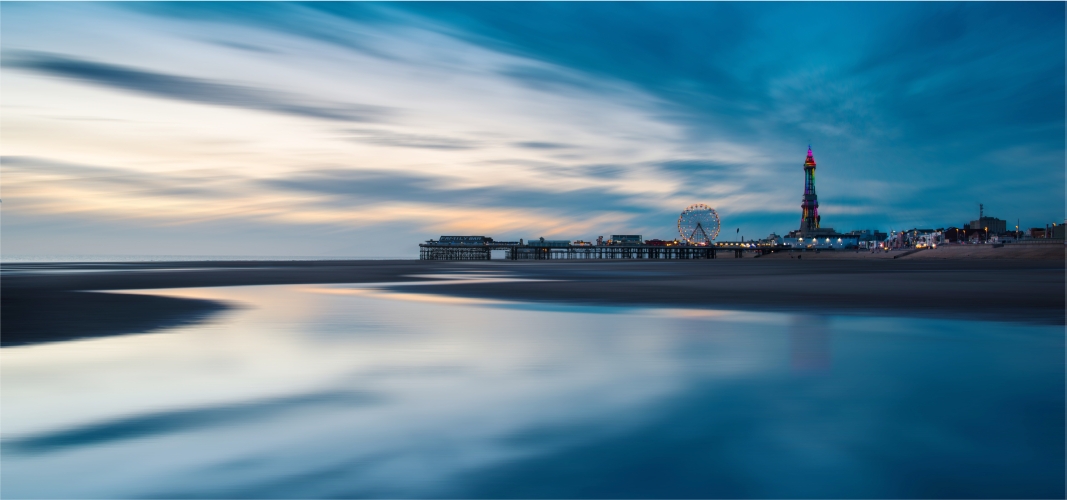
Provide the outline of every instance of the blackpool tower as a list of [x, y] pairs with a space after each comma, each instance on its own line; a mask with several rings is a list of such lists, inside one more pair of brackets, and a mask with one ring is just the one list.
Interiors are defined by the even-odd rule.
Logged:
[[815, 174], [816, 164], [809, 144], [809, 147], [806, 159], [804, 163], [804, 168], [806, 180], [803, 201], [801, 206], [803, 210], [800, 231], [801, 233], [816, 232], [820, 227], [820, 217], [818, 214], [818, 202], [815, 187]]

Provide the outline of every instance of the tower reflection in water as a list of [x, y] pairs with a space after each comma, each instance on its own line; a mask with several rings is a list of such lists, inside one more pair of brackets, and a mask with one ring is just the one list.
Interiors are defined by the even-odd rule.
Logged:
[[829, 319], [824, 316], [806, 315], [797, 315], [792, 318], [789, 330], [791, 366], [794, 372], [801, 373], [824, 372], [830, 370], [832, 361], [831, 352], [831, 333]]

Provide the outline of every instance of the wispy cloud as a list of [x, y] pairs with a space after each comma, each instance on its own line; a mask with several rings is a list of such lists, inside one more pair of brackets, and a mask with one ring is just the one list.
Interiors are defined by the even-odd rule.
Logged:
[[446, 176], [433, 176], [383, 171], [351, 170], [309, 171], [296, 176], [265, 181], [270, 187], [329, 195], [353, 204], [368, 204], [386, 201], [407, 199], [440, 205], [444, 207], [484, 208], [505, 207], [517, 209], [530, 208], [542, 208], [563, 214], [588, 215], [600, 212], [642, 212], [648, 208], [632, 196], [603, 189], [583, 188], [568, 190], [535, 189], [510, 186], [467, 187]]
[[443, 136], [420, 134], [399, 133], [386, 130], [368, 129], [351, 129], [346, 131], [347, 137], [355, 141], [382, 146], [392, 147], [434, 149], [441, 150], [460, 150], [473, 149], [479, 146], [478, 141]]
[[572, 145], [561, 143], [529, 141], [522, 142], [513, 143], [515, 146], [523, 148], [543, 150], [550, 149], [565, 149], [573, 147]]
[[395, 110], [380, 106], [327, 102], [253, 87], [161, 73], [123, 66], [86, 60], [62, 55], [29, 51], [12, 51], [4, 54], [3, 65], [8, 68], [32, 71], [52, 76], [75, 79], [110, 88], [194, 103], [237, 107], [309, 118], [349, 122], [380, 122], [395, 114]]
[[967, 219], [980, 201], [996, 216], [1056, 220], [1064, 215], [1064, 95], [1063, 4], [730, 4], [710, 3], [622, 4], [484, 3], [316, 4], [20, 4], [4, 5], [4, 143], [5, 248], [33, 248], [38, 221], [65, 220], [110, 224], [110, 234], [133, 234], [147, 226], [271, 227], [263, 234], [317, 234], [323, 248], [349, 248], [348, 241], [368, 241], [410, 254], [414, 242], [442, 232], [476, 232], [504, 238], [538, 235], [582, 238], [615, 231], [669, 237], [678, 211], [694, 202], [712, 203], [728, 225], [750, 235], [789, 231], [798, 224], [804, 150], [813, 142], [824, 223], [839, 229], [945, 225]]
[[[411, 239], [446, 230], [494, 234], [522, 232], [566, 236], [568, 231], [583, 234], [598, 230], [598, 225], [626, 223], [642, 213], [642, 208], [626, 195], [589, 189], [565, 191], [489, 187], [461, 188], [462, 179], [409, 173], [355, 170], [307, 171], [299, 175], [267, 179], [231, 173], [197, 171], [148, 174], [129, 169], [96, 165], [76, 164], [39, 157], [8, 156], [0, 158], [9, 208], [19, 212], [62, 217], [84, 217], [99, 222], [177, 226], [217, 223], [240, 225], [253, 222], [273, 224], [284, 232], [284, 226], [309, 225], [342, 229], [368, 228], [381, 224], [402, 225]], [[484, 217], [484, 210], [493, 210], [494, 217]]]

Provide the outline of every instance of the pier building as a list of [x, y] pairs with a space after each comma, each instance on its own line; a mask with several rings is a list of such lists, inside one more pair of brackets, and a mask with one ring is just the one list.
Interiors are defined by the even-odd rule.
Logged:
[[642, 239], [642, 235], [612, 235], [610, 240], [608, 242], [609, 245], [641, 245], [643, 241]]

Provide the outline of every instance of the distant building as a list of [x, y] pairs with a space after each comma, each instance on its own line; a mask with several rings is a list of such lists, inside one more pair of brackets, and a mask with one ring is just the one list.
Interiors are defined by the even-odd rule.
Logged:
[[1001, 235], [1007, 233], [1007, 221], [991, 217], [984, 216], [984, 204], [980, 204], [979, 219], [973, 220], [968, 224], [965, 224], [964, 228], [976, 231], [980, 231], [987, 235]]
[[441, 236], [437, 242], [438, 244], [455, 245], [482, 245], [493, 242], [493, 239], [485, 236]]
[[1065, 227], [1067, 227], [1063, 224], [1056, 224], [1054, 223], [1051, 228], [1050, 235], [1050, 239], [1054, 239], [1065, 240]]
[[1063, 240], [1067, 234], [1065, 230], [1067, 222], [1064, 224], [1059, 224], [1055, 223], [1041, 227], [1030, 228], [1026, 233], [1027, 236], [1034, 239], [1058, 239]]
[[927, 247], [932, 245], [944, 243], [944, 233], [942, 230], [914, 228], [903, 232], [901, 234], [908, 247], [925, 246]]
[[1004, 220], [991, 217], [985, 217], [983, 216], [976, 220], [972, 220], [966, 227], [969, 229], [978, 231], [979, 230], [984, 231], [988, 230], [989, 235], [1000, 235], [1006, 233], [1007, 229], [1007, 222]]
[[886, 233], [873, 229], [867, 229], [863, 230], [853, 230], [846, 234], [852, 236], [856, 236], [858, 241], [864, 241], [868, 242], [875, 241], [885, 241], [888, 235]]
[[527, 241], [526, 246], [539, 247], [567, 247], [571, 245], [570, 240], [546, 240], [543, 236], [535, 240], [531, 239]]
[[944, 235], [946, 241], [951, 242], [960, 242], [967, 241], [967, 230], [963, 228], [949, 227], [942, 231]]
[[859, 247], [859, 242], [856, 235], [847, 234], [834, 234], [830, 235], [786, 237], [780, 239], [777, 243], [799, 249], [851, 249]]
[[612, 235], [608, 243], [610, 245], [641, 245], [643, 241], [642, 235]]

